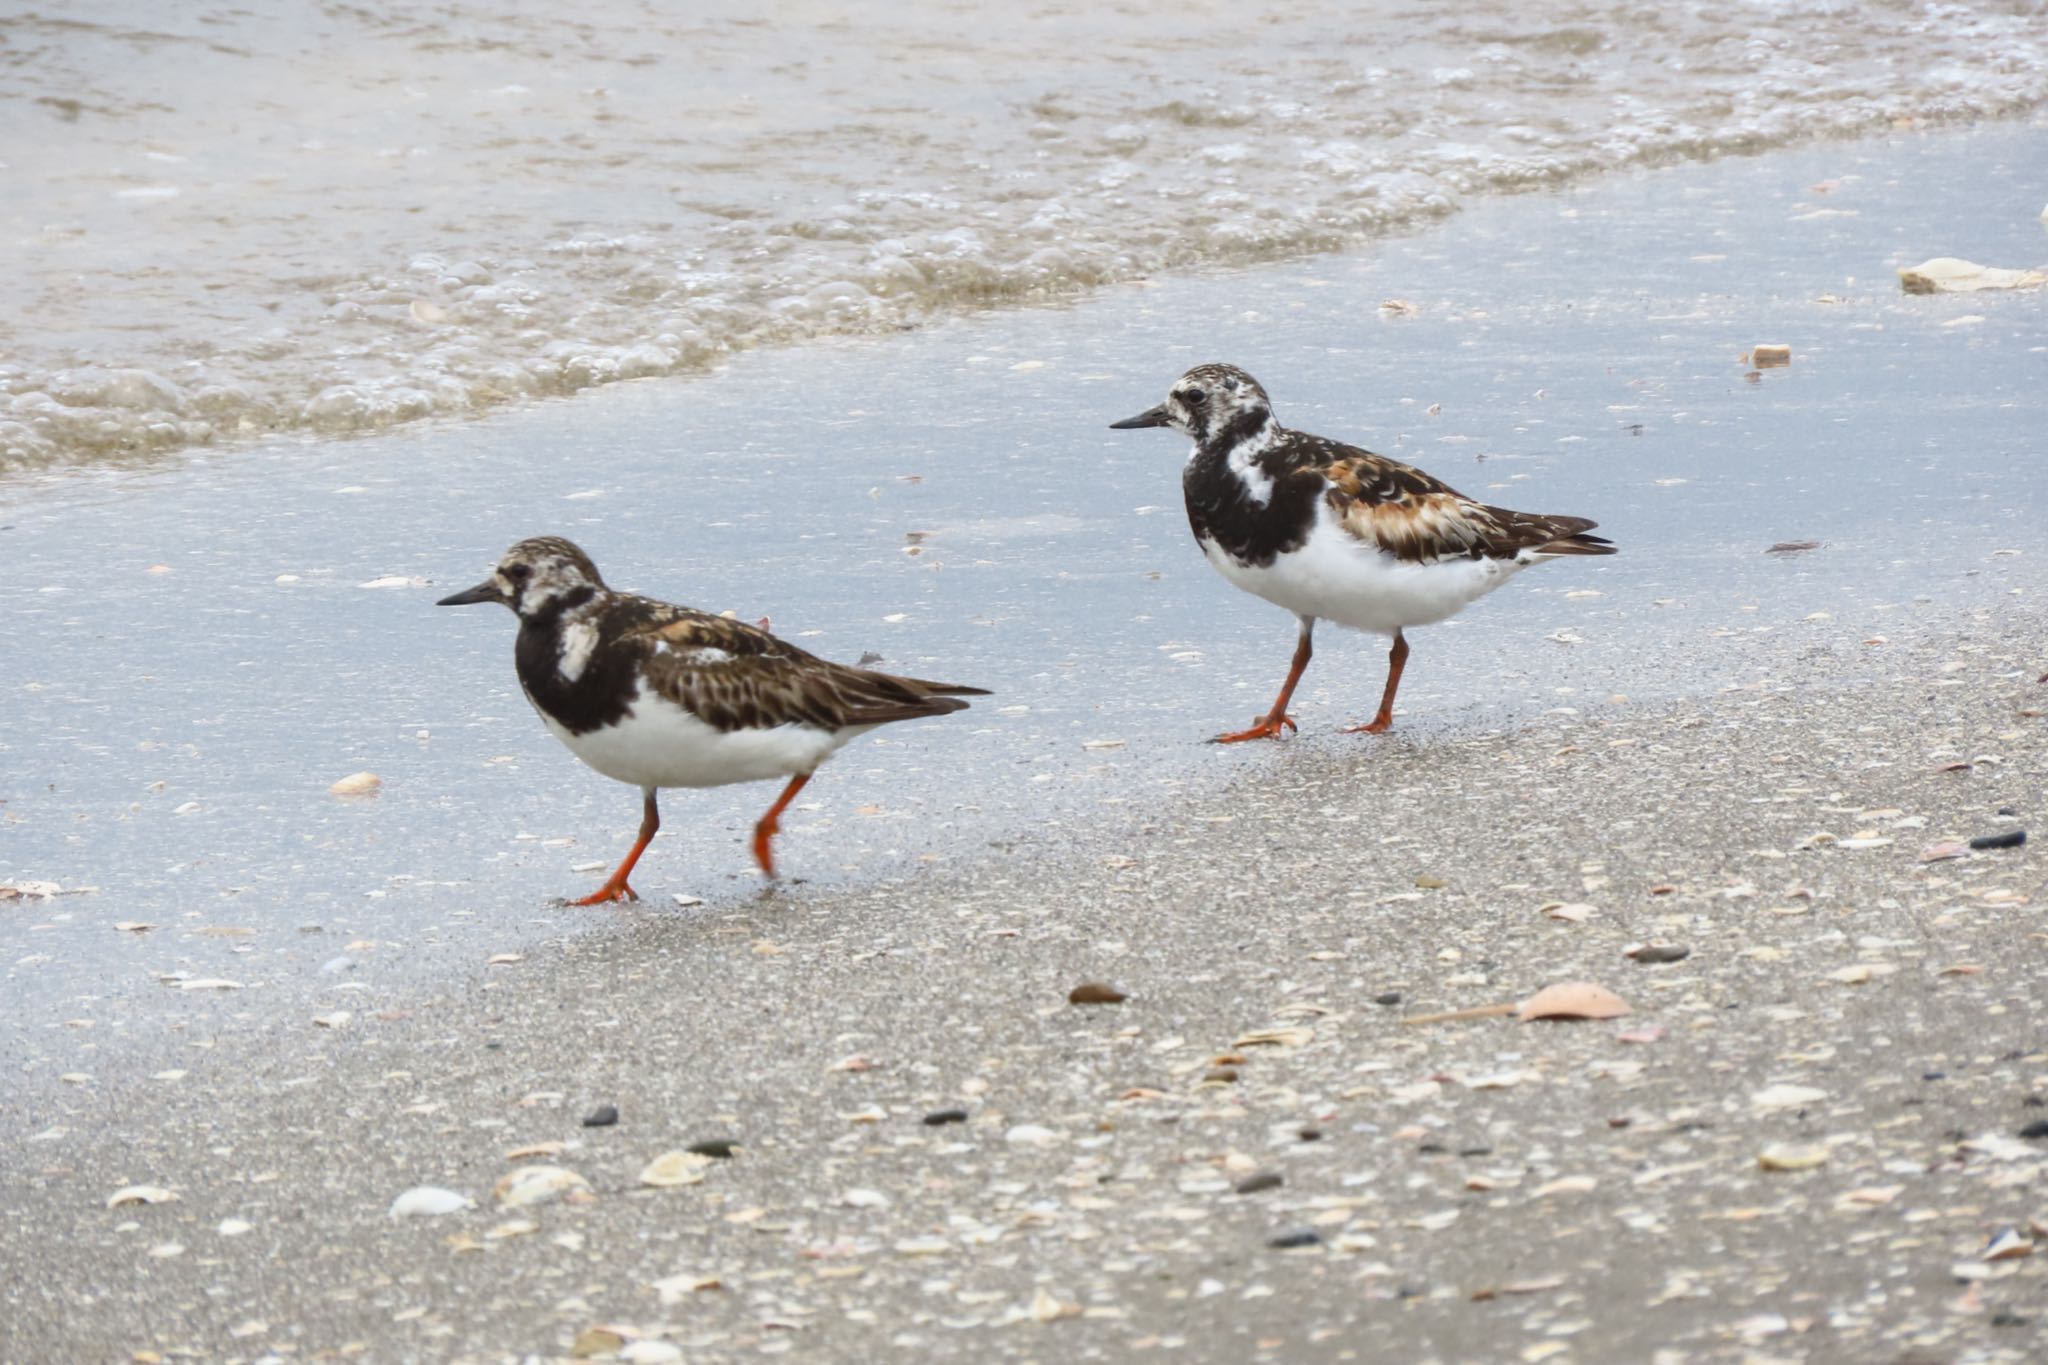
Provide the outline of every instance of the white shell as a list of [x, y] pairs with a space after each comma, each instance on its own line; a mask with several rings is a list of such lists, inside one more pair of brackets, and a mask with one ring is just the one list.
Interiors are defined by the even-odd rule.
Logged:
[[422, 1186], [407, 1190], [396, 1197], [390, 1207], [389, 1216], [395, 1219], [409, 1217], [433, 1217], [458, 1212], [473, 1206], [473, 1201], [460, 1193], [440, 1187]]

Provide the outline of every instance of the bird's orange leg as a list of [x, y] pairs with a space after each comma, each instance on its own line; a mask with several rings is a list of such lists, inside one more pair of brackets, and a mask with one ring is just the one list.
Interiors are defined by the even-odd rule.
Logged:
[[1280, 738], [1284, 731], [1298, 728], [1293, 717], [1287, 714], [1286, 707], [1312, 655], [1312, 635], [1314, 619], [1304, 617], [1289, 673], [1270, 712], [1245, 731], [1217, 735], [1211, 743], [1228, 744], [1261, 738]]
[[628, 876], [660, 827], [655, 788], [648, 788], [645, 793], [643, 819], [636, 842], [621, 864], [604, 885], [591, 895], [572, 901], [573, 905], [584, 906], [619, 901], [636, 901], [640, 898], [628, 884]]
[[1397, 629], [1389, 657], [1389, 672], [1380, 707], [1374, 720], [1366, 724], [1345, 728], [1344, 733], [1383, 733], [1391, 729], [1394, 700], [1409, 652], [1404, 635]]
[[771, 840], [779, 831], [779, 816], [809, 781], [813, 774], [805, 773], [794, 777], [765, 815], [756, 824], [753, 842], [753, 852], [757, 862], [764, 874], [772, 880], [776, 877], [773, 862]]

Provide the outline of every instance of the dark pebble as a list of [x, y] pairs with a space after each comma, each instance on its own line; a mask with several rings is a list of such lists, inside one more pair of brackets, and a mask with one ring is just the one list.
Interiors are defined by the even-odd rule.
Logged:
[[1419, 1154], [1436, 1155], [1447, 1154], [1449, 1149], [1440, 1143], [1432, 1142], [1425, 1142], [1418, 1145], [1417, 1150]]
[[1087, 982], [1073, 988], [1068, 995], [1069, 1003], [1077, 1005], [1102, 1004], [1118, 1004], [1129, 998], [1126, 993], [1110, 984], [1098, 982]]
[[739, 1144], [729, 1139], [711, 1139], [690, 1144], [685, 1150], [691, 1153], [719, 1159], [732, 1159]]
[[1374, 1003], [1383, 1006], [1393, 1006], [1401, 1003], [1402, 997], [1401, 992], [1389, 991], [1378, 994], [1374, 998]]
[[1208, 1070], [1204, 1075], [1204, 1081], [1223, 1083], [1235, 1083], [1239, 1078], [1238, 1070], [1228, 1067], [1219, 1067]]
[[1632, 956], [1636, 962], [1650, 964], [1679, 962], [1689, 957], [1691, 951], [1689, 947], [1672, 944], [1651, 944], [1638, 949]]
[[2011, 1311], [2002, 1309], [1992, 1316], [1989, 1321], [1993, 1327], [2014, 1327], [2026, 1325], [2030, 1320]]
[[2018, 1131], [2018, 1136], [2027, 1139], [2048, 1139], [2048, 1120], [2036, 1120], [2025, 1125]]
[[2014, 830], [2001, 834], [1981, 836], [1969, 840], [1969, 847], [1973, 850], [1990, 850], [2021, 847], [2027, 838], [2025, 830]]
[[1277, 1173], [1266, 1172], [1252, 1175], [1241, 1180], [1234, 1186], [1236, 1194], [1249, 1195], [1280, 1187], [1284, 1184], [1284, 1177]]
[[1458, 1150], [1458, 1155], [1463, 1158], [1473, 1158], [1490, 1156], [1494, 1150], [1489, 1146], [1475, 1146]]
[[1299, 1139], [1304, 1142], [1312, 1142], [1321, 1140], [1324, 1135], [1321, 1130], [1313, 1127], [1303, 1127], [1298, 1134]]
[[1939, 1071], [1931, 1071], [1922, 1073], [1921, 1080], [1927, 1082], [1938, 1081], [1946, 1079], [1946, 1073]]
[[925, 1126], [941, 1126], [949, 1124], [966, 1122], [970, 1116], [965, 1108], [949, 1108], [930, 1112], [923, 1117], [922, 1122]]
[[2010, 807], [2001, 807], [1996, 812], [1999, 816], [2008, 817], [2018, 816], [2018, 812], [2016, 808]]
[[2038, 1095], [2028, 1095], [2021, 1100], [2022, 1107], [2041, 1107], [2048, 1106], [2048, 1099]]
[[1281, 1232], [1268, 1239], [1267, 1246], [1276, 1249], [1292, 1249], [1320, 1245], [1322, 1238], [1318, 1232], [1310, 1228], [1300, 1228]]
[[582, 1127], [602, 1127], [614, 1125], [619, 1121], [619, 1111], [615, 1105], [607, 1104], [598, 1107], [582, 1119]]

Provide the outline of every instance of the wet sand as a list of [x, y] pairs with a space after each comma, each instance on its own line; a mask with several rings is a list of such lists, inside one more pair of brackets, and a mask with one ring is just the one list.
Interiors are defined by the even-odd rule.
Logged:
[[[1923, 847], [2040, 823], [2043, 613], [1998, 602], [1829, 657], [1824, 678], [1789, 639], [1754, 685], [1697, 700], [1517, 726], [1266, 747], [1201, 794], [1076, 835], [1027, 838], [959, 869], [894, 884], [767, 895], [696, 918], [642, 913], [324, 1030], [303, 1019], [263, 1040], [215, 1036], [211, 1009], [184, 1022], [177, 1078], [57, 1088], [16, 1119], [3, 1178], [10, 1361], [164, 1358], [521, 1361], [596, 1349], [591, 1328], [625, 1326], [669, 1345], [626, 1359], [1045, 1360], [2038, 1360], [2048, 1311], [2041, 1259], [1984, 1260], [2004, 1229], [2040, 1236], [2046, 1145], [2016, 1135], [2048, 1115], [2042, 874], [2033, 846], [1920, 865]], [[1518, 1000], [1556, 980], [1603, 982], [1635, 1006], [1614, 1022], [1403, 1024], [1403, 1016]], [[489, 1193], [531, 1143], [590, 1183], [590, 1202], [505, 1210]], [[685, 1188], [640, 1188], [639, 1171], [660, 1153], [717, 1138], [739, 1145]], [[476, 1210], [394, 1222], [390, 1202], [420, 1184], [474, 1196]], [[106, 1210], [104, 1200], [135, 1182], [168, 1187], [177, 1202]], [[1095, 980], [1129, 993], [1121, 1005], [1072, 1007], [1066, 993]], [[1623, 956], [1638, 941], [1685, 946], [1682, 962], [1643, 966]], [[1811, 1169], [1760, 1169], [1774, 1143]], [[580, 1126], [603, 1103], [618, 1107], [615, 1127]]]
[[[2012, 265], [2043, 253], [2017, 197], [2039, 133], [2011, 128], [1677, 170], [1498, 207], [1368, 255], [1160, 287], [1071, 310], [976, 320], [893, 341], [751, 357], [702, 383], [635, 386], [478, 425], [348, 446], [220, 453], [168, 475], [71, 476], [18, 486], [0, 538], [38, 581], [14, 633], [44, 642], [6, 752], [13, 785], [5, 872], [102, 890], [4, 911], [10, 1000], [1, 1265], [8, 1360], [120, 1359], [129, 1353], [482, 1361], [568, 1354], [586, 1328], [629, 1323], [702, 1360], [752, 1357], [1613, 1360], [2033, 1359], [2048, 1306], [2035, 1259], [1980, 1260], [1987, 1240], [2040, 1214], [2042, 1061], [2040, 879], [2032, 846], [1920, 865], [1926, 845], [2027, 825], [2041, 798], [2043, 476], [2026, 457], [2042, 419], [2040, 298], [1902, 299], [1889, 269], [1949, 251]], [[629, 837], [631, 798], [558, 754], [512, 690], [509, 623], [428, 609], [518, 534], [573, 533], [627, 585], [827, 632], [805, 644], [1000, 687], [990, 704], [826, 769], [832, 785], [780, 850], [810, 880], [760, 895], [742, 869], [752, 790], [679, 799], [634, 912], [572, 913], [547, 905]], [[1379, 742], [1333, 735], [1377, 698], [1380, 650], [1359, 639], [1319, 651], [1297, 742], [1223, 752], [1194, 741], [1263, 707], [1285, 659], [1286, 618], [1215, 581], [1183, 541], [1172, 442], [1097, 430], [1212, 353], [1260, 373], [1289, 422], [1393, 450], [1504, 504], [1597, 515], [1624, 555], [1532, 572], [1448, 629], [1419, 633], [1399, 729]], [[1507, 1001], [1572, 977], [1607, 983], [1636, 1006], [1613, 1024], [1400, 1023], [1402, 1015]], [[595, 1198], [507, 1212], [488, 1197], [514, 1148], [552, 1141]], [[715, 1137], [741, 1145], [687, 1188], [640, 1190], [635, 1175], [661, 1151]], [[390, 1201], [424, 1183], [476, 1197], [476, 1211], [394, 1223]], [[1795, 364], [1748, 383], [1734, 357], [1758, 341], [1790, 341]], [[340, 807], [325, 784], [362, 766], [388, 776], [375, 803]], [[1825, 1150], [1817, 1167], [1759, 1170], [1770, 1142]], [[1130, 993], [1123, 1005], [1074, 1008], [1066, 991], [1094, 979]], [[1688, 946], [1683, 962], [1644, 967], [1621, 949], [1651, 939]], [[171, 1189], [175, 1203], [105, 1208], [134, 1183]], [[241, 980], [241, 991], [169, 990], [171, 973]], [[1780, 1084], [1822, 1092], [1778, 1108], [1755, 1099]]]

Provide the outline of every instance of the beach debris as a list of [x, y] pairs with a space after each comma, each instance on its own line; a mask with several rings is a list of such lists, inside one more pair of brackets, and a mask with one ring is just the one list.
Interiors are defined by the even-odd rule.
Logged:
[[1404, 1017], [1400, 1022], [1404, 1025], [1421, 1025], [1510, 1016], [1517, 1013], [1521, 1006], [1515, 1002], [1504, 1002], [1449, 1011], [1422, 1014]]
[[1076, 1005], [1120, 1004], [1129, 997], [1114, 986], [1100, 982], [1085, 982], [1073, 988], [1068, 995], [1068, 1003]]
[[1628, 1003], [1611, 991], [1594, 983], [1569, 982], [1549, 985], [1523, 1001], [1515, 1010], [1516, 1016], [1524, 1022], [1542, 1019], [1602, 1019], [1618, 1017], [1631, 1012]]
[[1063, 1301], [1041, 1286], [1034, 1293], [1029, 1312], [1033, 1321], [1043, 1324], [1080, 1316], [1084, 1310], [1080, 1304]]
[[1322, 1240], [1321, 1234], [1313, 1228], [1306, 1227], [1286, 1230], [1269, 1237], [1266, 1244], [1269, 1248], [1284, 1250], [1314, 1247], [1321, 1244]]
[[512, 1162], [559, 1155], [565, 1148], [565, 1144], [558, 1140], [547, 1140], [518, 1146], [505, 1152], [505, 1160]]
[[618, 1108], [611, 1104], [602, 1104], [583, 1117], [581, 1127], [605, 1127], [617, 1124], [620, 1116]]
[[1655, 943], [1631, 945], [1624, 949], [1624, 955], [1639, 963], [1650, 964], [1678, 963], [1691, 955], [1691, 949], [1683, 945]]
[[689, 1153], [714, 1159], [723, 1160], [735, 1159], [740, 1149], [740, 1144], [730, 1139], [719, 1138], [699, 1141], [690, 1144], [684, 1149]]
[[254, 1230], [254, 1225], [248, 1221], [240, 1218], [228, 1217], [219, 1223], [216, 1230], [218, 1235], [225, 1238], [230, 1238], [244, 1235]]
[[231, 991], [244, 989], [244, 983], [224, 978], [202, 978], [180, 977], [174, 975], [163, 978], [165, 984], [171, 985], [180, 991]]
[[1043, 1149], [1053, 1146], [1063, 1139], [1063, 1134], [1041, 1125], [1027, 1124], [1016, 1124], [1006, 1131], [1004, 1140], [1011, 1145]]
[[1757, 344], [1740, 362], [1757, 370], [1789, 366], [1792, 360], [1791, 347], [1783, 344]]
[[0, 901], [19, 899], [50, 899], [58, 896], [81, 894], [97, 891], [97, 887], [87, 886], [64, 888], [58, 882], [43, 880], [28, 880], [9, 885], [0, 885]]
[[2001, 1229], [1991, 1237], [1979, 1254], [1979, 1259], [1986, 1262], [1994, 1262], [2027, 1257], [2033, 1254], [2035, 1247], [2033, 1240], [2013, 1227], [2009, 1226]]
[[1910, 294], [1929, 294], [1945, 292], [1969, 292], [1991, 289], [2025, 289], [2048, 283], [2048, 271], [1989, 267], [1956, 257], [1938, 257], [1898, 271], [1903, 291]]
[[1410, 317], [1418, 315], [1420, 311], [1419, 307], [1411, 301], [1397, 298], [1382, 300], [1378, 307], [1382, 315], [1389, 318], [1400, 317]]
[[1120, 749], [1127, 746], [1129, 740], [1118, 738], [1100, 738], [1083, 741], [1081, 748], [1090, 751], [1102, 751]]
[[360, 589], [383, 590], [427, 587], [429, 582], [425, 577], [397, 575], [386, 575], [357, 584]]
[[1235, 1040], [1231, 1045], [1233, 1049], [1252, 1047], [1265, 1047], [1288, 1048], [1303, 1046], [1314, 1039], [1314, 1030], [1304, 1026], [1285, 1026], [1248, 1032]]
[[1830, 1152], [1824, 1144], [1812, 1143], [1779, 1143], [1766, 1145], [1758, 1155], [1758, 1164], [1762, 1169], [1774, 1171], [1794, 1171], [1814, 1168], [1826, 1163]]
[[1751, 1095], [1750, 1103], [1753, 1108], [1765, 1111], [1802, 1108], [1827, 1099], [1827, 1092], [1815, 1088], [1786, 1083], [1772, 1085]]
[[1539, 907], [1540, 912], [1549, 918], [1569, 923], [1582, 924], [1591, 919], [1597, 912], [1594, 906], [1584, 903], [1569, 903], [1552, 901]]
[[2026, 1139], [2048, 1139], [2048, 1119], [2031, 1121], [2018, 1130], [2018, 1137]]
[[130, 1185], [117, 1190], [106, 1199], [105, 1205], [109, 1210], [133, 1204], [145, 1204], [152, 1205], [179, 1201], [180, 1196], [170, 1189], [152, 1185]]
[[370, 771], [361, 771], [346, 776], [332, 783], [328, 789], [330, 794], [339, 797], [356, 797], [376, 794], [382, 785], [381, 777]]
[[856, 1187], [842, 1192], [839, 1202], [849, 1208], [885, 1209], [891, 1206], [892, 1202], [886, 1194], [872, 1188]]
[[1284, 1183], [1284, 1176], [1275, 1172], [1261, 1172], [1246, 1177], [1238, 1181], [1233, 1187], [1234, 1194], [1249, 1195], [1281, 1187]]
[[1922, 850], [1918, 857], [1918, 861], [1923, 864], [1964, 858], [1970, 850], [1968, 844], [1954, 839], [1935, 843]]
[[970, 1113], [964, 1108], [953, 1107], [932, 1111], [924, 1115], [920, 1122], [925, 1126], [935, 1127], [967, 1122]]
[[1971, 850], [1985, 851], [2021, 847], [2026, 841], [2026, 832], [2022, 830], [2013, 830], [2001, 834], [1980, 836], [1970, 839], [1968, 846]]
[[1780, 541], [1766, 548], [1765, 553], [1784, 555], [1807, 552], [1823, 547], [1823, 542], [1815, 540]]
[[420, 1186], [404, 1191], [394, 1199], [389, 1209], [389, 1216], [394, 1219], [413, 1217], [433, 1217], [446, 1215], [473, 1207], [473, 1201], [465, 1195], [442, 1187]]
[[564, 1167], [545, 1165], [521, 1166], [503, 1177], [493, 1186], [492, 1194], [499, 1204], [508, 1208], [524, 1207], [579, 1195], [588, 1197], [590, 1190], [589, 1182], [581, 1175]]
[[677, 1150], [665, 1153], [650, 1161], [639, 1173], [638, 1180], [640, 1184], [657, 1188], [671, 1188], [701, 1183], [713, 1161], [711, 1157], [693, 1151]]

